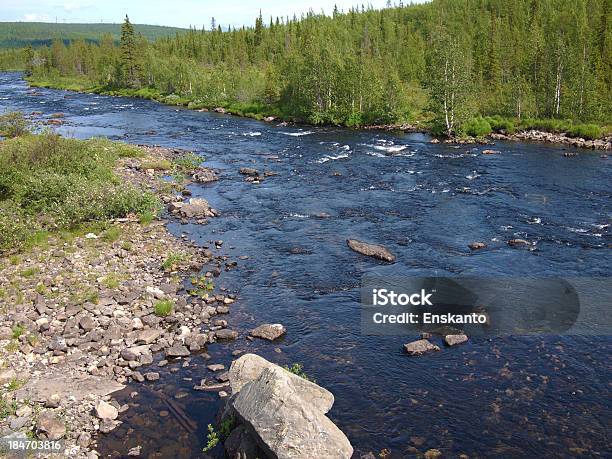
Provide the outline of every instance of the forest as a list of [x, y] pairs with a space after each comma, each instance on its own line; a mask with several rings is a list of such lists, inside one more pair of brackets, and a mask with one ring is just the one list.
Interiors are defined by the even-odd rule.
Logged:
[[590, 123], [593, 130], [610, 124], [612, 109], [612, 0], [434, 0], [426, 4], [391, 5], [381, 10], [362, 7], [343, 12], [336, 9], [331, 16], [311, 12], [301, 17], [257, 18], [254, 27], [223, 27], [213, 18], [208, 26], [149, 41], [135, 30], [126, 17], [119, 44], [108, 33], [95, 43], [78, 39], [68, 45], [57, 39], [48, 47], [5, 51], [0, 58], [0, 67], [15, 68], [19, 58], [32, 82], [42, 85], [137, 96], [198, 108], [224, 107], [234, 113], [256, 116], [270, 115], [309, 123], [360, 126], [376, 124], [425, 123], [438, 133], [483, 135], [493, 130], [508, 130], [539, 122], [542, 128], [565, 128], [581, 123]]

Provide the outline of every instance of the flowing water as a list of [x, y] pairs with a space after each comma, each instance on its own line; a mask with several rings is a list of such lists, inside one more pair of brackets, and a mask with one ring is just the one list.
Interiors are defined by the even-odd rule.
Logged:
[[[221, 180], [214, 185], [191, 185], [194, 196], [205, 197], [223, 215], [202, 226], [171, 223], [170, 229], [208, 247], [211, 240], [225, 240], [220, 252], [239, 262], [237, 268], [220, 276], [218, 283], [240, 296], [229, 317], [230, 326], [243, 332], [262, 322], [282, 322], [289, 331], [281, 343], [243, 341], [209, 346], [214, 362], [231, 363], [231, 350], [254, 351], [280, 364], [302, 363], [307, 374], [335, 394], [336, 401], [330, 415], [355, 445], [356, 457], [368, 451], [404, 457], [436, 447], [452, 458], [464, 453], [472, 457], [602, 457], [610, 453], [611, 369], [609, 327], [609, 304], [583, 321], [585, 335], [473, 338], [468, 344], [414, 359], [402, 353], [402, 345], [417, 336], [362, 336], [360, 325], [360, 282], [362, 275], [391, 276], [554, 276], [604, 278], [610, 275], [612, 166], [599, 152], [578, 151], [578, 157], [564, 158], [565, 147], [530, 143], [497, 143], [498, 155], [482, 155], [483, 146], [431, 144], [427, 135], [277, 125], [212, 113], [201, 113], [140, 100], [41, 89], [32, 94], [18, 73], [0, 74], [0, 109], [65, 113], [65, 123], [58, 132], [80, 138], [103, 136], [133, 143], [156, 144], [193, 150], [206, 158], [208, 166], [219, 169]], [[220, 404], [217, 394], [193, 391], [193, 386], [209, 375], [203, 358], [195, 355], [187, 368], [180, 362], [167, 366], [159, 383], [129, 387], [118, 398], [133, 405], [123, 416], [124, 425], [99, 441], [101, 453], [118, 457], [140, 443], [149, 457], [198, 457], [206, 440], [206, 424], [213, 423]], [[385, 244], [398, 258], [391, 266], [356, 254], [346, 247], [347, 237]], [[238, 172], [240, 166], [278, 173], [258, 185], [245, 182]], [[179, 424], [160, 391], [199, 425], [194, 433]], [[505, 242], [517, 237], [534, 243], [533, 250], [514, 249]], [[470, 253], [468, 242], [487, 241], [488, 249]], [[136, 389], [141, 394], [132, 400], [129, 394]]]

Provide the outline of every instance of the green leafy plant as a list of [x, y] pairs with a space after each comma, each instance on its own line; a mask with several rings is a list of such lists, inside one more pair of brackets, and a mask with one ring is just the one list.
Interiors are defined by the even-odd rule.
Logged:
[[207, 452], [211, 450], [215, 447], [216, 447], [220, 440], [219, 435], [215, 430], [212, 424], [208, 424], [207, 445], [203, 448], [203, 452]]
[[291, 373], [296, 375], [304, 379], [312, 382], [316, 382], [315, 380], [311, 378], [303, 371], [303, 367], [302, 364], [298, 363], [294, 363], [290, 366], [284, 366], [285, 369]]
[[164, 317], [168, 316], [172, 311], [174, 306], [173, 302], [170, 300], [161, 300], [157, 302], [156, 302], [154, 306], [154, 311], [157, 316]]
[[14, 111], [16, 112], [10, 112], [0, 115], [0, 135], [10, 138], [22, 136], [30, 132], [30, 122], [24, 116], [22, 112]]

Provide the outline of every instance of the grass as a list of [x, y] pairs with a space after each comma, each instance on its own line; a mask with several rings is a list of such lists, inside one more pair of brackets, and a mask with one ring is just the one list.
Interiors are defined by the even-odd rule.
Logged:
[[16, 378], [12, 378], [9, 382], [7, 386], [7, 391], [10, 392], [16, 391], [24, 385], [26, 381], [21, 379]]
[[306, 380], [316, 383], [316, 380], [315, 380], [311, 378], [303, 371], [303, 367], [302, 364], [298, 363], [294, 363], [290, 366], [284, 366], [285, 369], [291, 373], [296, 375]]
[[102, 239], [108, 242], [116, 242], [121, 236], [122, 232], [120, 228], [116, 226], [114, 226], [106, 230], [102, 235]]
[[21, 271], [21, 276], [27, 278], [32, 277], [38, 273], [40, 271], [38, 267], [32, 267]]
[[102, 282], [104, 286], [105, 286], [109, 289], [114, 290], [118, 288], [120, 284], [121, 280], [121, 278], [118, 274], [112, 273], [110, 273], [104, 278]]
[[14, 415], [17, 409], [17, 403], [14, 401], [8, 401], [2, 398], [0, 398], [0, 420], [6, 419], [8, 417]]
[[172, 164], [169, 160], [163, 159], [146, 159], [141, 161], [140, 168], [144, 170], [152, 169], [158, 171], [167, 171], [172, 169]]
[[145, 211], [139, 215], [139, 221], [141, 225], [147, 226], [151, 224], [155, 219], [156, 218], [156, 214], [154, 212], [150, 211]]
[[[120, 179], [113, 171], [116, 161], [123, 157], [133, 157], [141, 155], [141, 151], [135, 147], [102, 139], [80, 140], [65, 138], [49, 132], [38, 135], [28, 134], [0, 142], [0, 253], [18, 251], [36, 245], [45, 245], [51, 232], [68, 231], [84, 226], [107, 222], [112, 218], [125, 217], [130, 214], [142, 214], [146, 212], [155, 212], [161, 207], [158, 198], [152, 193], [139, 188]], [[113, 230], [107, 236], [113, 238]]]
[[17, 324], [13, 326], [12, 331], [12, 338], [16, 340], [18, 340], [22, 335], [26, 333], [26, 330], [24, 326], [20, 324]]
[[154, 311], [157, 316], [164, 317], [168, 316], [172, 311], [174, 306], [173, 302], [170, 300], [161, 300], [157, 302], [156, 302], [154, 306]]
[[162, 264], [162, 269], [166, 271], [173, 271], [177, 269], [180, 264], [186, 261], [188, 257], [184, 254], [179, 252], [170, 252], [166, 259]]

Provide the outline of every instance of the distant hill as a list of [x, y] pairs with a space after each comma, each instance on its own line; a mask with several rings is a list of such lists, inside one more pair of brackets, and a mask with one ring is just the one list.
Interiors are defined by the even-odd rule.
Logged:
[[[119, 41], [121, 30], [121, 24], [95, 23], [85, 24], [44, 23], [38, 22], [0, 22], [0, 49], [24, 47], [30, 45], [35, 47], [50, 45], [53, 39], [62, 39], [65, 43], [78, 39], [83, 39], [89, 42], [98, 42], [103, 34], [110, 33], [115, 39]], [[182, 32], [186, 29], [161, 26], [134, 24], [135, 31], [150, 40], [165, 36], [173, 35], [178, 32]]]

